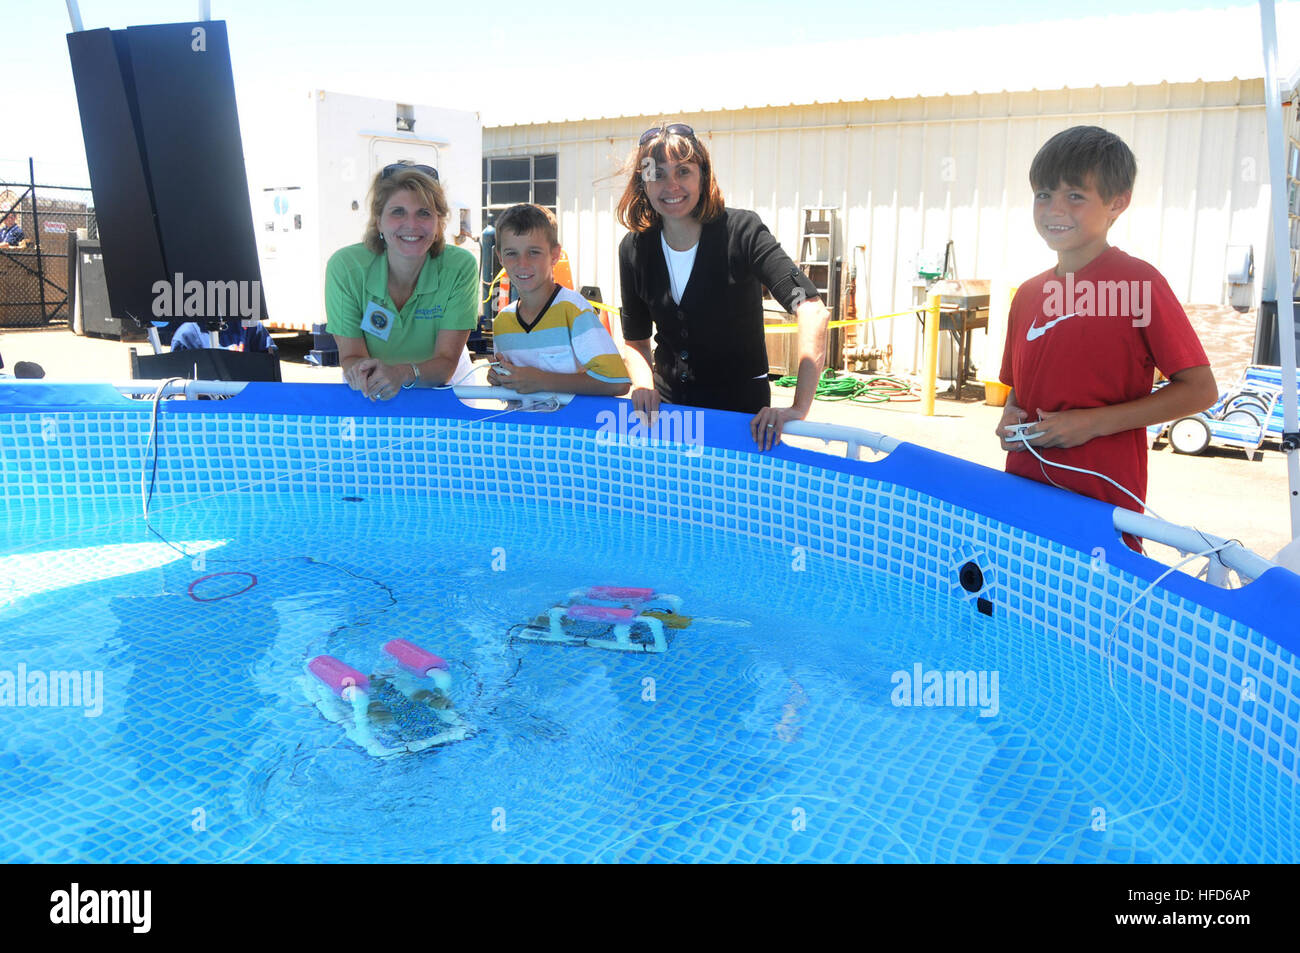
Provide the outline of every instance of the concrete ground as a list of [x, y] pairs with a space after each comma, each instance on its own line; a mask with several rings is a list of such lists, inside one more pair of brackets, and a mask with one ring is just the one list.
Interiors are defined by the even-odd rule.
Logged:
[[[1150, 454], [1149, 503], [1166, 519], [1239, 541], [1259, 554], [1270, 558], [1290, 540], [1287, 478], [1284, 457], [1270, 439], [1253, 462], [1240, 450], [1213, 448], [1196, 457], [1175, 454], [1166, 444]], [[1001, 470], [1005, 457], [993, 433], [1002, 410], [977, 401], [958, 402], [939, 399], [934, 417], [922, 416], [919, 403], [860, 404], [817, 401], [810, 419], [868, 429]], [[35, 361], [45, 369], [48, 380], [129, 380], [129, 346], [149, 353], [148, 343], [130, 344], [75, 335], [61, 325], [44, 328], [0, 330], [0, 350], [8, 374], [19, 360]], [[283, 379], [289, 382], [340, 383], [340, 369], [312, 367], [303, 360], [308, 346], [300, 338], [276, 336], [281, 349]], [[774, 388], [774, 404], [789, 405], [794, 389]], [[1239, 370], [1215, 364], [1222, 385]], [[1151, 549], [1152, 556], [1170, 563], [1171, 550]], [[824, 447], [818, 441], [791, 441], [815, 450]]]

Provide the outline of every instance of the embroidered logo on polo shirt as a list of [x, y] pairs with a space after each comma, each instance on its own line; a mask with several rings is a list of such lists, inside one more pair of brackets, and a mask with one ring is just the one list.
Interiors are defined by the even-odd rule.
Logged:
[[444, 306], [439, 304], [431, 307], [423, 308], [419, 308], [414, 311], [414, 318], [418, 320], [436, 320], [442, 317]]

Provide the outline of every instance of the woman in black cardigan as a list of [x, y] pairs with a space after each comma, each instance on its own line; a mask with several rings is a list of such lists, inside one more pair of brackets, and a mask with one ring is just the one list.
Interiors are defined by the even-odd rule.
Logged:
[[[785, 422], [808, 416], [821, 370], [828, 313], [812, 283], [793, 263], [754, 212], [725, 208], [706, 149], [688, 125], [676, 123], [645, 131], [632, 158], [630, 178], [618, 207], [619, 221], [632, 232], [623, 239], [619, 249], [623, 336], [632, 354], [627, 363], [633, 382], [632, 399], [635, 409], [652, 414], [662, 401], [755, 414], [750, 427], [756, 442], [764, 451], [778, 442]], [[794, 405], [788, 408], [770, 408], [761, 287], [798, 319], [800, 356]]]

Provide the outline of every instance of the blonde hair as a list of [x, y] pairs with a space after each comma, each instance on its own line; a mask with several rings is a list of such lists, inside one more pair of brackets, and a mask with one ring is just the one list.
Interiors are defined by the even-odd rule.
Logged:
[[369, 217], [363, 237], [363, 243], [372, 253], [379, 254], [385, 252], [385, 243], [380, 234], [379, 223], [388, 202], [397, 191], [406, 190], [413, 192], [424, 206], [432, 210], [439, 217], [436, 232], [429, 256], [435, 259], [445, 248], [444, 226], [450, 215], [450, 208], [440, 183], [427, 174], [411, 167], [397, 171], [386, 177], [380, 172], [372, 183], [369, 196]]

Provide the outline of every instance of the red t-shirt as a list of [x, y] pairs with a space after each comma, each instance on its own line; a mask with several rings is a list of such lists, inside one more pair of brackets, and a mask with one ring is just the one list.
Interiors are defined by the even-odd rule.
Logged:
[[[1022, 284], [1011, 305], [1000, 380], [1014, 389], [1016, 402], [1026, 413], [1028, 422], [1038, 421], [1039, 413], [1108, 406], [1138, 399], [1150, 393], [1156, 367], [1168, 378], [1187, 368], [1210, 364], [1182, 306], [1156, 268], [1111, 246], [1076, 273], [1059, 278], [1053, 268]], [[1147, 443], [1144, 429], [1139, 428], [1093, 439], [1079, 447], [1039, 449], [1045, 459], [1106, 474], [1145, 501], [1147, 488]], [[1043, 464], [1029, 451], [1008, 453], [1006, 471], [1058, 486], [1139, 512], [1138, 504], [1103, 479]]]

